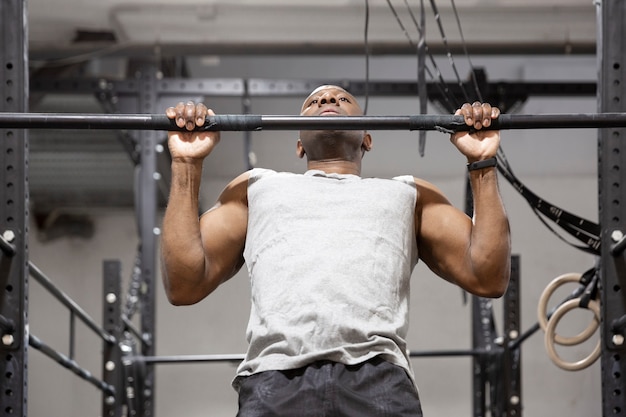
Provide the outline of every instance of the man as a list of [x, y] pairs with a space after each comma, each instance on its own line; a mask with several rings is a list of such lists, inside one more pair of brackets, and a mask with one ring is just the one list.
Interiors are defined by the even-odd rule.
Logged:
[[[254, 169], [239, 176], [224, 188], [215, 206], [198, 218], [198, 198], [203, 160], [220, 140], [219, 132], [168, 132], [172, 163], [172, 185], [162, 233], [163, 280], [168, 298], [174, 305], [188, 305], [202, 300], [246, 264], [251, 281], [252, 307], [247, 333], [249, 348], [232, 385], [239, 391], [239, 416], [421, 416], [420, 404], [407, 352], [406, 341], [410, 275], [419, 258], [438, 275], [474, 294], [485, 297], [500, 297], [507, 288], [509, 277], [510, 240], [508, 222], [498, 190], [495, 163], [500, 136], [498, 131], [483, 131], [500, 112], [488, 104], [465, 104], [457, 111], [475, 131], [451, 134], [451, 141], [467, 159], [475, 212], [473, 220], [452, 205], [434, 185], [408, 175], [390, 180], [360, 177], [362, 156], [372, 148], [372, 137], [365, 131], [302, 131], [296, 147], [297, 156], [307, 158], [307, 173], [296, 174]], [[302, 106], [301, 115], [325, 117], [363, 115], [355, 98], [341, 87], [324, 85], [312, 92]], [[204, 105], [189, 103], [166, 109], [166, 114], [189, 131], [203, 124], [206, 116], [215, 114]]]

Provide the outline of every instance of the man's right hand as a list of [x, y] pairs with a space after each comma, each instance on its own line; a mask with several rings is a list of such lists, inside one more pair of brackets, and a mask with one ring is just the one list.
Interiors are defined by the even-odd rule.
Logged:
[[190, 162], [197, 160], [202, 161], [213, 149], [220, 140], [220, 132], [198, 131], [192, 131], [197, 127], [203, 126], [207, 115], [216, 115], [211, 109], [209, 109], [202, 103], [196, 104], [190, 101], [186, 103], [180, 102], [174, 107], [170, 107], [166, 109], [166, 116], [170, 119], [175, 120], [176, 125], [188, 131], [172, 131], [168, 132], [168, 143], [170, 152], [173, 160], [178, 160]]

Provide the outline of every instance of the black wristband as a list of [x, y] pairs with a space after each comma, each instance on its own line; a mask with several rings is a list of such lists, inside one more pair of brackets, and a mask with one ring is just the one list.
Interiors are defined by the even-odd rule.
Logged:
[[467, 167], [468, 171], [472, 171], [490, 167], [494, 167], [497, 166], [497, 161], [496, 157], [493, 157], [488, 159], [472, 162], [473, 163], [468, 163]]

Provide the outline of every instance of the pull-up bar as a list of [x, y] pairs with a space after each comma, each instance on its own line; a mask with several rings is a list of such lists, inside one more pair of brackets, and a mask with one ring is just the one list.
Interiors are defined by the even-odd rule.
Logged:
[[[206, 125], [196, 130], [218, 131], [302, 130], [421, 130], [462, 131], [471, 129], [465, 124], [462, 116], [448, 115], [369, 116], [294, 116], [272, 115], [208, 115]], [[102, 129], [125, 130], [182, 130], [164, 115], [144, 114], [83, 114], [61, 113], [0, 113], [0, 128], [39, 129]], [[626, 113], [580, 113], [578, 114], [551, 114], [533, 115], [503, 114], [497, 119], [492, 121], [491, 130], [506, 129], [537, 129], [626, 127]]]

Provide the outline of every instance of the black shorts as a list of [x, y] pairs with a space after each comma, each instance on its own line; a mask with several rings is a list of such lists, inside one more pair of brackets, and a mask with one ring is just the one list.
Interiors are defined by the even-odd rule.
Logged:
[[404, 369], [377, 357], [358, 365], [346, 365], [328, 361], [316, 362], [302, 368], [284, 371], [266, 371], [241, 379], [239, 390], [239, 411], [236, 417], [348, 417], [352, 416], [365, 417], [422, 417], [420, 401], [416, 388]]

